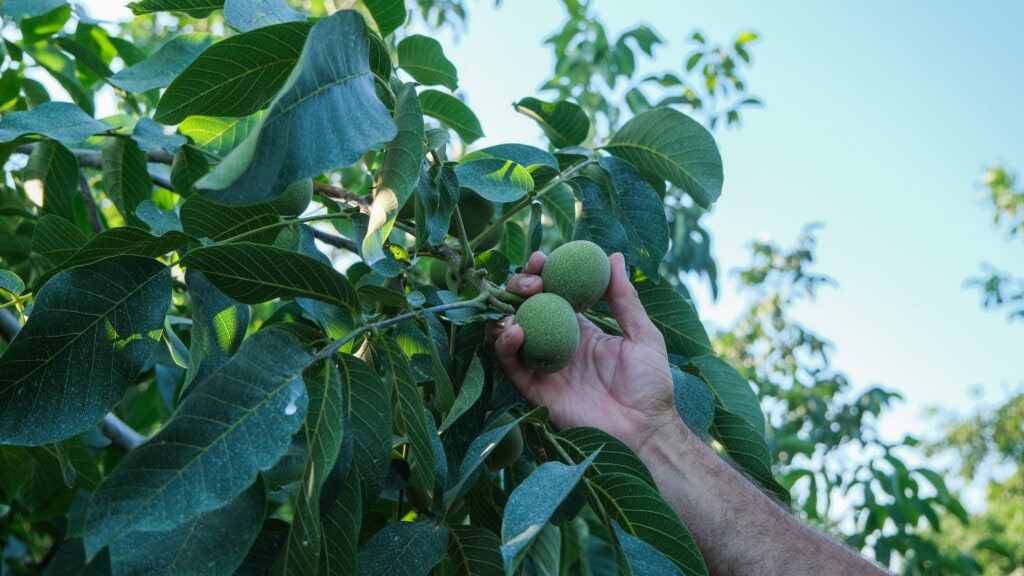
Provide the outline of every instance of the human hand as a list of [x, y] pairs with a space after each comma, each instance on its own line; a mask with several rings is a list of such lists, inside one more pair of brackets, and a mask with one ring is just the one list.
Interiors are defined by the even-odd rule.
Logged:
[[[554, 425], [562, 428], [584, 426], [599, 428], [621, 440], [638, 453], [653, 434], [678, 416], [675, 410], [672, 380], [663, 337], [648, 317], [627, 275], [623, 255], [616, 253], [610, 257], [611, 279], [605, 296], [623, 333], [621, 337], [606, 334], [581, 314], [577, 314], [580, 324], [580, 343], [574, 359], [565, 369], [552, 374], [537, 372], [525, 365], [517, 355], [524, 338], [523, 328], [512, 324], [512, 317], [502, 319], [496, 326], [495, 354], [499, 365], [511, 381], [530, 402], [547, 406]], [[542, 291], [543, 283], [540, 275], [546, 256], [536, 251], [530, 258], [522, 274], [515, 275], [508, 283], [508, 291], [527, 297]]]

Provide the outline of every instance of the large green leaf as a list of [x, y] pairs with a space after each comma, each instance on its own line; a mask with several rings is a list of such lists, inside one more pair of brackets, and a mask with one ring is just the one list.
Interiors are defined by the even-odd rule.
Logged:
[[439, 429], [444, 431], [477, 402], [482, 392], [484, 384], [484, 370], [479, 358], [474, 357], [465, 375], [459, 391], [452, 404], [451, 409], [445, 417]]
[[[456, 500], [465, 496], [473, 486], [473, 481], [486, 459], [495, 448], [510, 431], [517, 427], [524, 417], [520, 417], [512, 422], [492, 428], [478, 435], [469, 445], [457, 470], [458, 474], [456, 480], [450, 483], [445, 495], [445, 503], [450, 504]], [[542, 407], [535, 410], [547, 410]]]
[[263, 113], [262, 111], [252, 116], [244, 118], [227, 118], [196, 116], [191, 116], [183, 121], [178, 127], [179, 131], [183, 134], [191, 137], [196, 145], [217, 155], [226, 155], [258, 129]]
[[387, 145], [381, 168], [380, 181], [374, 192], [367, 232], [362, 243], [362, 255], [365, 263], [381, 274], [392, 277], [402, 272], [402, 267], [386, 256], [384, 244], [389, 235], [400, 208], [405, 204], [415, 189], [424, 153], [424, 127], [422, 110], [413, 83], [406, 83], [399, 92], [395, 108], [395, 121], [398, 131], [394, 139]]
[[211, 283], [230, 297], [248, 304], [256, 304], [277, 298], [300, 297], [312, 298], [341, 306], [356, 315], [361, 314], [357, 294], [345, 277], [330, 266], [314, 258], [291, 251], [274, 247], [242, 242], [242, 243], [211, 246], [190, 251], [182, 260], [182, 265], [202, 271]]
[[718, 401], [728, 410], [734, 414], [741, 417], [755, 430], [764, 435], [765, 425], [764, 415], [757, 397], [749, 381], [722, 359], [712, 354], [691, 358], [691, 362], [699, 368], [702, 376], [711, 388]]
[[175, 192], [185, 199], [193, 195], [195, 183], [210, 171], [210, 164], [205, 153], [192, 146], [183, 146], [175, 152], [172, 163], [170, 176], [171, 182]]
[[437, 90], [428, 89], [420, 92], [420, 98], [424, 114], [438, 120], [447, 127], [454, 129], [459, 136], [467, 145], [484, 136], [480, 122], [470, 108], [460, 100], [451, 95]]
[[454, 168], [461, 188], [469, 188], [484, 198], [493, 202], [512, 202], [522, 198], [534, 189], [534, 182], [528, 171], [522, 166], [510, 160], [505, 160], [497, 158], [483, 158], [460, 163]]
[[500, 541], [494, 533], [481, 527], [470, 525], [455, 525], [450, 528], [448, 547], [448, 555], [451, 559], [453, 576], [505, 576], [500, 549]]
[[199, 270], [188, 270], [185, 275], [185, 279], [191, 301], [192, 319], [189, 348], [189, 366], [182, 389], [182, 394], [186, 394], [192, 384], [201, 382], [228, 361], [241, 345], [249, 326], [250, 314], [249, 307], [228, 297], [214, 287]]
[[145, 225], [135, 214], [135, 210], [142, 202], [151, 198], [153, 186], [147, 167], [147, 154], [139, 148], [134, 140], [126, 138], [109, 138], [103, 147], [102, 154], [103, 180], [107, 195], [127, 222], [135, 227]]
[[127, 92], [137, 93], [168, 86], [197, 56], [213, 43], [214, 36], [207, 33], [194, 32], [176, 36], [162, 45], [159, 49], [147, 58], [118, 72], [108, 79], [111, 84]]
[[722, 160], [713, 137], [700, 123], [671, 108], [658, 108], [637, 115], [623, 126], [610, 140], [604, 149], [634, 165], [646, 175], [669, 181], [689, 194], [698, 205], [708, 209], [721, 194], [723, 179]]
[[588, 240], [599, 245], [608, 253], [619, 252], [625, 254], [629, 253], [629, 236], [619, 215], [612, 191], [600, 185], [589, 177], [581, 176], [572, 179], [572, 185], [579, 191], [581, 202], [581, 213], [573, 238], [577, 240]]
[[359, 474], [350, 474], [333, 501], [327, 506], [322, 528], [323, 540], [323, 547], [320, 558], [320, 574], [354, 574], [356, 569], [356, 561], [358, 550], [358, 543], [362, 521], [362, 512], [363, 500]]
[[638, 477], [650, 486], [655, 487], [655, 483], [646, 466], [633, 451], [618, 439], [596, 428], [583, 427], [565, 429], [557, 434], [556, 439], [570, 457], [578, 463], [597, 452], [589, 475], [609, 473], [627, 473]]
[[215, 170], [197, 183], [197, 188], [214, 201], [227, 204], [253, 204], [272, 199], [297, 180], [318, 175], [327, 170], [349, 166], [361, 157], [366, 151], [392, 139], [397, 131], [389, 112], [376, 96], [368, 61], [368, 42], [361, 14], [351, 11], [339, 11], [313, 25], [295, 70], [263, 119], [258, 131], [231, 152]]
[[648, 278], [658, 278], [659, 267], [668, 249], [669, 243], [669, 232], [662, 199], [633, 166], [622, 160], [612, 157], [605, 157], [600, 160], [601, 165], [610, 176], [610, 180], [615, 193], [617, 213], [619, 215], [628, 239], [628, 250], [625, 254], [628, 263], [640, 269]]
[[193, 115], [236, 117], [247, 116], [257, 111], [273, 99], [298, 61], [311, 26], [304, 22], [290, 22], [257, 29], [230, 37], [214, 44], [202, 52], [169, 85], [161, 98], [153, 120], [166, 124], [176, 124]]
[[403, 38], [397, 47], [398, 61], [400, 67], [421, 84], [428, 85], [442, 85], [453, 91], [458, 88], [458, 79], [456, 67], [445, 57], [441, 44], [435, 39], [417, 34]]
[[79, 166], [74, 154], [58, 142], [46, 140], [37, 144], [29, 158], [22, 175], [26, 191], [35, 186], [40, 186], [43, 193], [43, 214], [52, 214], [74, 221], [74, 201], [79, 192]]
[[151, 259], [133, 256], [119, 256], [61, 272], [38, 292], [30, 319], [0, 357], [0, 443], [38, 445], [69, 438], [93, 426], [117, 403], [145, 365], [158, 343], [171, 294], [170, 269]]
[[377, 28], [381, 36], [386, 38], [395, 30], [404, 24], [407, 14], [404, 0], [364, 0], [364, 4], [370, 12], [377, 25]]
[[0, 289], [4, 290], [13, 295], [19, 295], [24, 291], [25, 285], [19, 276], [10, 270], [0, 269]]
[[172, 11], [185, 13], [195, 18], [204, 18], [214, 11], [223, 7], [224, 0], [141, 0], [137, 2], [132, 2], [127, 5], [136, 15], [158, 12]]
[[20, 23], [24, 19], [29, 18], [33, 18], [41, 16], [66, 5], [68, 0], [8, 0], [2, 5], [0, 5], [0, 14], [7, 16]]
[[396, 427], [408, 440], [408, 460], [411, 474], [410, 483], [432, 498], [435, 482], [435, 461], [430, 434], [423, 418], [424, 410], [422, 394], [415, 381], [408, 358], [396, 341], [391, 338], [382, 338], [381, 344], [389, 364], [386, 376], [398, 402]]
[[559, 169], [558, 160], [551, 154], [545, 150], [529, 145], [511, 143], [513, 144], [500, 144], [473, 151], [463, 156], [460, 161], [464, 162], [486, 158], [494, 158], [511, 161], [522, 166], [529, 168], [540, 166], [546, 166], [555, 170]]
[[713, 422], [715, 410], [715, 397], [708, 385], [700, 378], [673, 365], [671, 369], [674, 388], [674, 400], [677, 411], [691, 430], [702, 438], [706, 440]]
[[[453, 169], [449, 166], [442, 166], [436, 180], [432, 178], [425, 164], [421, 169], [417, 187], [417, 197], [423, 208], [427, 242], [433, 245], [438, 245], [444, 242], [450, 226], [451, 215], [457, 205], [459, 197], [459, 191], [458, 180]], [[417, 233], [422, 233], [418, 226]]]
[[399, 522], [390, 524], [376, 534], [364, 545], [357, 558], [357, 575], [374, 576], [426, 576], [444, 557], [448, 542], [448, 530], [444, 525], [429, 521]]
[[258, 472], [271, 467], [290, 445], [292, 436], [305, 420], [308, 398], [299, 373], [313, 360], [313, 351], [280, 330], [263, 330], [248, 338], [232, 359], [196, 387], [181, 404], [171, 421], [152, 438], [128, 454], [92, 498], [85, 528], [86, 549], [90, 558], [105, 546], [135, 531], [166, 530], [182, 524], [203, 513], [220, 507], [234, 499], [252, 484]]
[[668, 576], [679, 576], [682, 572], [653, 546], [623, 530], [619, 523], [612, 520], [615, 536], [631, 568], [636, 575], [653, 574]]
[[708, 572], [702, 556], [688, 529], [683, 525], [678, 516], [653, 487], [631, 474], [617, 473], [608, 473], [594, 476], [587, 481], [592, 493], [602, 505], [605, 512], [622, 527], [625, 532], [650, 544], [682, 570], [684, 574], [705, 576]]
[[145, 574], [149, 576], [174, 576], [184, 574], [203, 574], [209, 576], [230, 576], [241, 563], [258, 535], [265, 515], [266, 500], [264, 483], [258, 479], [252, 485], [231, 502], [220, 508], [206, 512], [185, 523], [165, 531], [142, 531], [130, 533], [110, 546], [110, 554], [113, 574]]
[[579, 464], [570, 466], [559, 462], [547, 462], [539, 466], [516, 487], [511, 494], [506, 505], [502, 526], [502, 537], [503, 543], [501, 550], [504, 566], [507, 573], [514, 572], [538, 535], [559, 506], [575, 488], [596, 456], [596, 452]]
[[227, 206], [217, 205], [198, 195], [189, 198], [181, 205], [180, 215], [183, 231], [196, 238], [209, 238], [217, 242], [251, 233], [247, 238], [255, 243], [270, 243], [280, 231], [279, 229], [261, 230], [265, 227], [280, 223], [280, 217], [270, 204], [261, 204], [249, 206]]
[[578, 145], [585, 141], [590, 131], [590, 122], [585, 112], [576, 104], [566, 101], [560, 101], [553, 103], [546, 102], [532, 97], [527, 97], [513, 104], [514, 108], [519, 112], [535, 120], [556, 149]]
[[349, 397], [346, 403], [350, 412], [353, 442], [353, 466], [357, 468], [362, 481], [363, 502], [368, 505], [374, 501], [383, 485], [389, 469], [392, 444], [392, 415], [390, 394], [379, 377], [367, 364], [355, 357], [347, 354], [335, 354], [336, 360]]
[[0, 122], [0, 142], [9, 142], [27, 134], [38, 134], [65, 143], [72, 143], [82, 141], [93, 135], [111, 131], [113, 127], [94, 119], [76, 105], [65, 102], [46, 102], [30, 110], [13, 112], [4, 115]]
[[278, 564], [275, 568], [275, 574], [315, 574], [320, 564], [321, 544], [321, 488], [335, 464], [342, 444], [346, 408], [344, 404], [345, 396], [338, 368], [331, 360], [322, 360], [305, 372], [304, 379], [309, 397], [309, 409], [304, 428], [307, 454], [299, 489], [294, 506], [295, 510], [290, 531]]
[[694, 308], [666, 282], [656, 284], [648, 278], [635, 284], [641, 301], [649, 317], [663, 335], [669, 352], [690, 357], [713, 353], [708, 336]]
[[55, 264], [62, 262], [71, 257], [88, 242], [89, 238], [76, 227], [70, 220], [54, 215], [45, 215], [37, 222], [33, 231], [32, 242], [32, 251], [42, 255], [48, 260]]
[[301, 22], [306, 19], [305, 15], [292, 9], [285, 0], [224, 0], [224, 18], [228, 25], [242, 32], [247, 32], [260, 28], [288, 22]]

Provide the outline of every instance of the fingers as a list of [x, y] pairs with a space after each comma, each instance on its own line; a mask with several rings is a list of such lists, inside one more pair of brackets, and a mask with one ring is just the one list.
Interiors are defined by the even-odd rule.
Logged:
[[627, 339], [638, 341], [661, 341], [661, 334], [649, 319], [636, 291], [629, 280], [625, 265], [624, 256], [620, 253], [614, 253], [609, 258], [611, 269], [611, 276], [609, 286], [605, 295], [614, 316]]
[[521, 296], [528, 297], [541, 292], [543, 288], [543, 282], [539, 275], [546, 257], [543, 253], [538, 251], [533, 253], [530, 257], [522, 273], [514, 275], [507, 283], [507, 290], [512, 293], [517, 294]]
[[512, 324], [512, 317], [507, 317], [498, 322], [499, 330], [494, 347], [496, 359], [500, 367], [507, 377], [518, 387], [529, 379], [532, 374], [532, 370], [521, 362], [518, 356], [518, 352], [524, 340], [524, 332], [520, 326]]

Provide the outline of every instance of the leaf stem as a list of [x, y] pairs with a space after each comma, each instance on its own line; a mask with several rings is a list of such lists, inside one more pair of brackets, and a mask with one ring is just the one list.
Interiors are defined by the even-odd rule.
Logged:
[[485, 292], [470, 300], [444, 304], [412, 311], [395, 317], [362, 326], [329, 344], [315, 356], [314, 362], [331, 357], [344, 345], [367, 332], [383, 329], [420, 316], [427, 313], [435, 313], [464, 308], [474, 308], [481, 309], [486, 307], [487, 300], [491, 297], [489, 293]]

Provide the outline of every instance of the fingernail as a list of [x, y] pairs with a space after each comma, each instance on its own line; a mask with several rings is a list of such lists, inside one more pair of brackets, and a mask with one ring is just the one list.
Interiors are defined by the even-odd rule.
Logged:
[[498, 328], [503, 330], [506, 328], [507, 324], [508, 317], [503, 317], [497, 322], [497, 326]]

